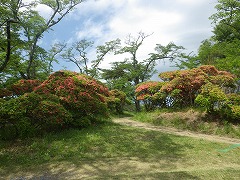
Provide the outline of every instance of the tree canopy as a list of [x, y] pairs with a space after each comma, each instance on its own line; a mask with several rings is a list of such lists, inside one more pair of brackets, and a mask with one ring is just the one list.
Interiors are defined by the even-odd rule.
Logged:
[[234, 74], [240, 79], [240, 18], [240, 4], [239, 0], [218, 0], [218, 4], [215, 7], [217, 12], [210, 17], [214, 26], [213, 31], [213, 36], [209, 39], [202, 41], [202, 42], [198, 50], [198, 54], [193, 56], [186, 56], [186, 59], [181, 61], [178, 65], [181, 68], [191, 68], [196, 67], [200, 65], [213, 65], [222, 70], [226, 70]]
[[[29, 79], [43, 79], [47, 77], [52, 66], [51, 62], [53, 54], [49, 54], [44, 48], [40, 47], [39, 42], [43, 37], [45, 32], [48, 32], [51, 28], [57, 24], [71, 11], [79, 4], [83, 2], [83, 0], [36, 0], [28, 2], [29, 1], [15, 0], [8, 1], [6, 0], [2, 0], [0, 3], [0, 25], [0, 42], [1, 46], [0, 51], [0, 65], [1, 81], [6, 81], [6, 77]], [[51, 9], [51, 13], [48, 18], [43, 18], [35, 8], [40, 5], [50, 9]]]

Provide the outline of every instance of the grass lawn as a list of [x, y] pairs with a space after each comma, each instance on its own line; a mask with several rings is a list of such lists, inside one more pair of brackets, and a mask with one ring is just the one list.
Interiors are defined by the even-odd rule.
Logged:
[[217, 143], [185, 137], [176, 136], [153, 131], [118, 125], [110, 122], [96, 126], [80, 130], [69, 130], [64, 132], [48, 135], [41, 138], [35, 138], [10, 142], [0, 141], [0, 179], [32, 179], [80, 179], [84, 178], [89, 179], [109, 179], [113, 178], [126, 179], [192, 179], [240, 179], [240, 148], [234, 148], [227, 152], [220, 152], [231, 145]]

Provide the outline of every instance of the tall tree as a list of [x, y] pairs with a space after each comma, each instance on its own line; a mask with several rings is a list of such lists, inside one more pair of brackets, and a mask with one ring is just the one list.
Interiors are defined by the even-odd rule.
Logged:
[[89, 74], [88, 66], [89, 60], [87, 56], [87, 54], [89, 50], [93, 45], [93, 43], [92, 41], [88, 41], [85, 39], [75, 42], [61, 54], [62, 58], [66, 59], [66, 61], [74, 63], [78, 68], [80, 73]]
[[[45, 53], [43, 48], [39, 47], [38, 42], [43, 37], [44, 33], [49, 31], [52, 27], [59, 23], [63, 18], [79, 4], [83, 2], [83, 0], [34, 0], [27, 3], [29, 1], [19, 0], [2, 0], [0, 3], [0, 10], [5, 14], [0, 18], [3, 18], [1, 25], [1, 31], [5, 37], [1, 45], [2, 54], [5, 54], [5, 59], [1, 54], [0, 71], [2, 73], [4, 73], [10, 69], [14, 70], [17, 69], [22, 78], [29, 79], [38, 78], [38, 73], [42, 73], [42, 71], [40, 66], [46, 63], [42, 62], [41, 56]], [[51, 15], [47, 18], [43, 18], [35, 8], [40, 5], [50, 9], [51, 9]], [[19, 55], [16, 62], [11, 56], [15, 54]], [[17, 43], [14, 43], [14, 38], [10, 37], [14, 35], [18, 38]], [[14, 63], [10, 62], [14, 60]]]
[[53, 62], [59, 63], [59, 62], [56, 57], [61, 55], [61, 54], [66, 47], [67, 46], [66, 43], [62, 43], [58, 42], [52, 45], [50, 50], [47, 53], [46, 51], [46, 56], [45, 54], [44, 59], [48, 62], [47, 66], [47, 70], [46, 70], [48, 74], [52, 73], [53, 71]]
[[[120, 85], [116, 83], [123, 83], [124, 87], [129, 87], [129, 83], [133, 88], [140, 83], [150, 79], [154, 73], [154, 69], [158, 60], [167, 59], [173, 60], [175, 58], [181, 55], [182, 46], [178, 46], [173, 43], [170, 43], [166, 46], [159, 44], [156, 45], [155, 52], [149, 54], [149, 58], [145, 59], [139, 59], [137, 54], [145, 39], [152, 35], [151, 34], [147, 35], [143, 32], [139, 32], [137, 36], [129, 35], [126, 39], [125, 43], [115, 54], [129, 54], [130, 58], [126, 59], [124, 62], [120, 62], [114, 63], [110, 70], [103, 70], [103, 78], [108, 81], [110, 80], [114, 86]], [[131, 94], [135, 104], [136, 110], [140, 112], [140, 102], [136, 99], [134, 95], [134, 91], [132, 92], [126, 92], [126, 94]]]
[[89, 51], [91, 51], [94, 43], [93, 41], [89, 41], [85, 39], [78, 41], [75, 42], [61, 54], [62, 58], [64, 58], [66, 61], [74, 63], [78, 68], [80, 73], [86, 74], [92, 77], [98, 77], [99, 73], [99, 66], [104, 59], [105, 56], [109, 53], [113, 52], [117, 49], [120, 42], [120, 40], [118, 39], [107, 42], [106, 41], [104, 45], [101, 45], [97, 46], [96, 51], [96, 55], [95, 59], [89, 59], [88, 56]]
[[213, 22], [215, 26], [213, 31], [214, 33], [214, 39], [218, 42], [222, 42], [231, 41], [235, 39], [239, 39], [240, 41], [240, 1], [238, 0], [218, 0], [218, 4], [215, 7], [217, 11], [217, 12], [210, 17], [210, 18]]

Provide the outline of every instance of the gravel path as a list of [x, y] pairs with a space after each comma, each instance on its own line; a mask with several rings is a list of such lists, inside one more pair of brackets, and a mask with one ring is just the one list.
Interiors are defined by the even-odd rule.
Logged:
[[165, 133], [172, 134], [180, 136], [186, 136], [201, 139], [208, 140], [208, 141], [224, 143], [231, 144], [240, 144], [240, 139], [230, 138], [213, 135], [209, 135], [192, 132], [179, 130], [178, 129], [160, 126], [155, 126], [148, 123], [144, 123], [132, 120], [128, 118], [117, 118], [113, 119], [113, 122], [123, 125], [131, 126], [133, 127], [142, 128], [148, 130], [159, 131]]

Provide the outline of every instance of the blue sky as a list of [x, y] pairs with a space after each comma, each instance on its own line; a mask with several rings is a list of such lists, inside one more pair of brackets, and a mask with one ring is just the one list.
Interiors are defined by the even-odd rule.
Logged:
[[[171, 41], [178, 45], [184, 46], [187, 52], [195, 51], [195, 54], [202, 40], [209, 38], [212, 34], [212, 27], [211, 22], [208, 18], [214, 13], [216, 12], [214, 8], [218, 0], [133, 0], [87, 0], [86, 2], [82, 3], [62, 21], [53, 28], [53, 31], [46, 33], [42, 41], [42, 45], [48, 45], [54, 42], [59, 41], [72, 42], [83, 39], [93, 40], [95, 42], [94, 46], [101, 45], [105, 42], [118, 38], [122, 39], [122, 43], [128, 34], [137, 35], [137, 33], [141, 31], [147, 34], [154, 33], [144, 41], [144, 43], [140, 49], [138, 55], [139, 60], [146, 58], [149, 53], [154, 52], [154, 48], [156, 44], [161, 44], [165, 45]], [[109, 54], [105, 59], [101, 66], [108, 69], [110, 62], [123, 60], [127, 55], [122, 55], [116, 56]], [[171, 70], [169, 62], [160, 62], [157, 67], [158, 72]], [[69, 70], [77, 71], [77, 69], [74, 65], [60, 61], [61, 65], [55, 66], [55, 70], [62, 69], [62, 65], [66, 66]], [[46, 18], [51, 11], [43, 7], [38, 7], [39, 10]], [[95, 59], [95, 49], [89, 52], [89, 59]]]

